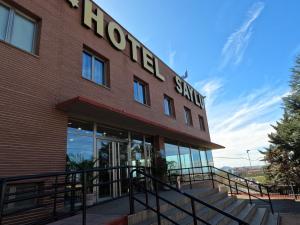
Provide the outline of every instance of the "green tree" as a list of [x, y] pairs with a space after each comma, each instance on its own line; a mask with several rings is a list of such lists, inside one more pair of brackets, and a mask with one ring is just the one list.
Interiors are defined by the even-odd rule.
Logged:
[[287, 184], [294, 183], [300, 184], [300, 56], [298, 56], [294, 67], [292, 70], [292, 75], [290, 83], [290, 91], [289, 95], [283, 98], [284, 115], [282, 119], [276, 123], [273, 127], [275, 131], [268, 135], [271, 144], [265, 153], [265, 159], [269, 164], [266, 169], [266, 171], [272, 181], [275, 183]]

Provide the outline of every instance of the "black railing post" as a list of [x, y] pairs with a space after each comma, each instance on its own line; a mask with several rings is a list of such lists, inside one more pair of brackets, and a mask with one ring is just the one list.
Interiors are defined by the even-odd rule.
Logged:
[[146, 206], [148, 209], [149, 205], [148, 195], [148, 191], [147, 186], [148, 188], [147, 182], [147, 178], [148, 177], [144, 176], [145, 182], [145, 194]]
[[259, 184], [259, 188], [261, 197], [263, 197], [263, 194], [261, 184]]
[[251, 205], [252, 203], [252, 201], [250, 193], [248, 181], [246, 180], [245, 179], [247, 188], [249, 199]]
[[270, 196], [269, 187], [266, 187], [269, 201], [270, 206], [272, 214], [274, 214], [274, 211], [272, 202]]
[[197, 225], [197, 220], [196, 215], [195, 204], [194, 199], [191, 198], [191, 206], [192, 210], [193, 218], [194, 225]]
[[230, 177], [228, 172], [227, 174], [228, 182], [230, 190], [231, 196], [233, 195], [231, 184], [231, 182]]
[[71, 199], [70, 203], [71, 205], [70, 209], [72, 213], [75, 211], [75, 196], [76, 180], [76, 173], [72, 173], [71, 176]]
[[58, 176], [55, 176], [54, 190], [54, 194], [53, 207], [53, 215], [54, 219], [56, 219], [57, 203], [57, 190], [58, 180]]
[[189, 179], [190, 189], [192, 189], [192, 183], [190, 171], [190, 168], [188, 168]]
[[237, 182], [235, 182], [236, 193], [238, 196], [239, 192], [238, 189]]
[[86, 225], [86, 212], [87, 210], [86, 205], [87, 185], [87, 176], [86, 171], [83, 171], [83, 176], [82, 193], [82, 225]]
[[0, 225], [2, 225], [3, 216], [4, 202], [5, 198], [6, 186], [6, 181], [4, 180], [0, 180]]
[[130, 214], [134, 214], [135, 213], [134, 200], [133, 191], [134, 193], [133, 186], [133, 172], [135, 171], [131, 171], [129, 175], [129, 198], [130, 210]]
[[215, 188], [214, 181], [214, 175], [212, 171], [212, 167], [208, 167], [210, 168], [211, 177], [212, 183], [213, 188]]
[[154, 180], [154, 185], [155, 193], [156, 203], [157, 217], [157, 221], [158, 225], [161, 225], [160, 210], [160, 205], [159, 196], [158, 189], [158, 185], [156, 180]]

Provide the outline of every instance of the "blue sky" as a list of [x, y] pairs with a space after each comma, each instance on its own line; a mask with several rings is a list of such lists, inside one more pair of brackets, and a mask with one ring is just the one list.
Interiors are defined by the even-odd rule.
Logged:
[[263, 157], [256, 151], [269, 145], [267, 135], [273, 130], [270, 124], [274, 124], [281, 116], [282, 97], [289, 92], [288, 84], [290, 69], [293, 65], [296, 56], [300, 51], [300, 30], [298, 29], [300, 18], [299, 8], [300, 1], [296, 0], [281, 1], [277, 0], [266, 0], [262, 1], [248, 0], [191, 0], [187, 1], [171, 0], [128, 0], [124, 1], [116, 0], [95, 0], [99, 5], [129, 31], [179, 74], [183, 74], [187, 68], [189, 72], [188, 81], [202, 93], [206, 96], [206, 109], [208, 114], [211, 137], [213, 141], [226, 146], [226, 150], [218, 150], [213, 152], [216, 166], [244, 166], [249, 164], [247, 160], [246, 149], [250, 149], [250, 155], [253, 165], [265, 164], [259, 160]]

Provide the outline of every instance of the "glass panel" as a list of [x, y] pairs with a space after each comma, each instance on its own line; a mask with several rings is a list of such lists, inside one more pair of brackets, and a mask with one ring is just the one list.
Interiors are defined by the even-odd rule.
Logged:
[[201, 168], [197, 168], [197, 167], [201, 167], [202, 163], [201, 165], [200, 151], [196, 149], [191, 149], [192, 162], [193, 164], [194, 169], [194, 173], [201, 173]]
[[145, 86], [143, 84], [139, 83], [139, 102], [145, 104], [146, 104], [146, 99], [145, 90]]
[[83, 51], [82, 60], [82, 76], [87, 79], [92, 80], [92, 56], [84, 52]]
[[80, 167], [84, 166], [91, 165], [92, 168], [93, 160], [93, 124], [91, 123], [78, 121], [70, 120], [68, 124], [67, 149], [67, 169], [74, 170], [79, 169], [83, 169]]
[[[181, 165], [183, 169], [186, 168], [190, 168], [192, 167], [190, 154], [190, 150], [189, 148], [180, 146], [179, 149], [180, 153]], [[188, 170], [182, 170], [183, 173], [188, 173]]]
[[208, 168], [204, 166], [208, 166], [208, 161], [207, 163], [206, 155], [205, 151], [200, 151], [201, 162], [203, 167], [204, 167], [203, 170], [204, 174], [206, 172], [208, 172]]
[[210, 166], [214, 166], [213, 157], [212, 152], [213, 151], [209, 150], [205, 152], [207, 153], [206, 154], [209, 167]]
[[95, 58], [94, 65], [94, 81], [98, 84], [105, 85], [104, 72], [104, 64], [103, 62], [96, 59]]
[[139, 101], [139, 96], [138, 92], [139, 92], [138, 82], [136, 81], [134, 81], [134, 99], [137, 101]]
[[97, 136], [103, 137], [116, 138], [124, 140], [128, 140], [128, 132], [120, 129], [115, 128], [107, 127], [101, 125], [97, 125]]
[[133, 134], [130, 148], [131, 154], [131, 160], [132, 166], [145, 166], [145, 158], [143, 142], [143, 136], [135, 135], [134, 136]]
[[7, 26], [9, 15], [9, 8], [5, 7], [0, 4], [0, 40], [4, 40], [5, 39]]
[[33, 45], [34, 37], [35, 23], [29, 20], [24, 17], [17, 14], [15, 14], [13, 23], [12, 32], [11, 43], [16, 46], [24, 50], [29, 52], [33, 52]]
[[171, 178], [176, 179], [176, 176], [173, 175], [178, 175], [181, 173], [180, 166], [180, 158], [178, 148], [178, 146], [176, 145], [165, 143], [165, 149], [166, 161], [170, 175], [172, 175], [169, 179]]
[[166, 97], [164, 97], [164, 110], [165, 114], [170, 116], [171, 115], [170, 104], [170, 100]]
[[[98, 161], [97, 163], [99, 168], [108, 168], [113, 166], [111, 156], [112, 158], [112, 153], [113, 143], [110, 141], [103, 140], [97, 139], [97, 151]], [[108, 182], [112, 181], [112, 171], [107, 170], [103, 170], [98, 173], [97, 183], [101, 184], [103, 185], [99, 186], [98, 193], [98, 197], [101, 202], [103, 200], [101, 199], [111, 198], [112, 196], [112, 192], [111, 187], [112, 189], [112, 184], [108, 183]]]

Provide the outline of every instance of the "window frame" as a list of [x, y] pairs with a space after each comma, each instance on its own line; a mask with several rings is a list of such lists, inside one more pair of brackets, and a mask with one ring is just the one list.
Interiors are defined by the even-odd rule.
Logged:
[[[165, 94], [163, 96], [163, 103], [164, 115], [168, 116], [168, 117], [176, 119], [174, 118], [176, 118], [175, 107], [174, 103], [174, 99], [169, 96]], [[169, 111], [170, 111], [170, 114], [167, 114], [165, 110], [165, 100], [167, 99]]]
[[198, 115], [199, 120], [200, 130], [205, 132], [206, 130], [205, 122], [204, 121], [204, 117], [200, 115]]
[[[133, 97], [134, 101], [145, 106], [146, 106], [150, 107], [151, 103], [150, 101], [150, 97], [149, 84], [139, 78], [135, 76], [134, 75], [133, 84]], [[138, 90], [138, 97], [136, 100], [135, 91], [135, 83], [136, 81], [138, 85], [139, 86], [137, 87], [142, 86], [144, 87], [144, 91], [145, 95], [144, 98], [145, 102], [144, 103], [139, 101], [138, 102], [139, 96], [139, 87]]]
[[[91, 52], [91, 51], [84, 49], [83, 48], [81, 57], [82, 56], [81, 61], [82, 59], [81, 66], [81, 76], [82, 78], [91, 82], [95, 84], [106, 88], [110, 88], [110, 84], [108, 75], [108, 71], [107, 67], [108, 67], [107, 59], [97, 56], [97, 54]], [[91, 79], [84, 77], [83, 70], [83, 55], [86, 54], [90, 56], [91, 58]], [[102, 73], [103, 73], [102, 76], [104, 82], [102, 83], [97, 83], [95, 80], [95, 59], [103, 64]]]
[[[184, 107], [184, 116], [185, 124], [190, 127], [193, 127], [193, 121], [191, 109], [185, 106]], [[187, 115], [189, 115], [189, 122], [187, 119]]]
[[[39, 25], [37, 20], [27, 15], [18, 9], [0, 0], [0, 5], [4, 6], [4, 7], [8, 8], [9, 12], [8, 14], [8, 18], [5, 31], [5, 36], [3, 40], [0, 40], [0, 42], [4, 42], [16, 48], [31, 54], [37, 55], [38, 43], [38, 35]], [[12, 39], [12, 35], [14, 22], [14, 20], [17, 13], [20, 17], [26, 18], [24, 19], [28, 20], [34, 24], [33, 30], [32, 47], [31, 51], [28, 51], [22, 48], [11, 43]]]

